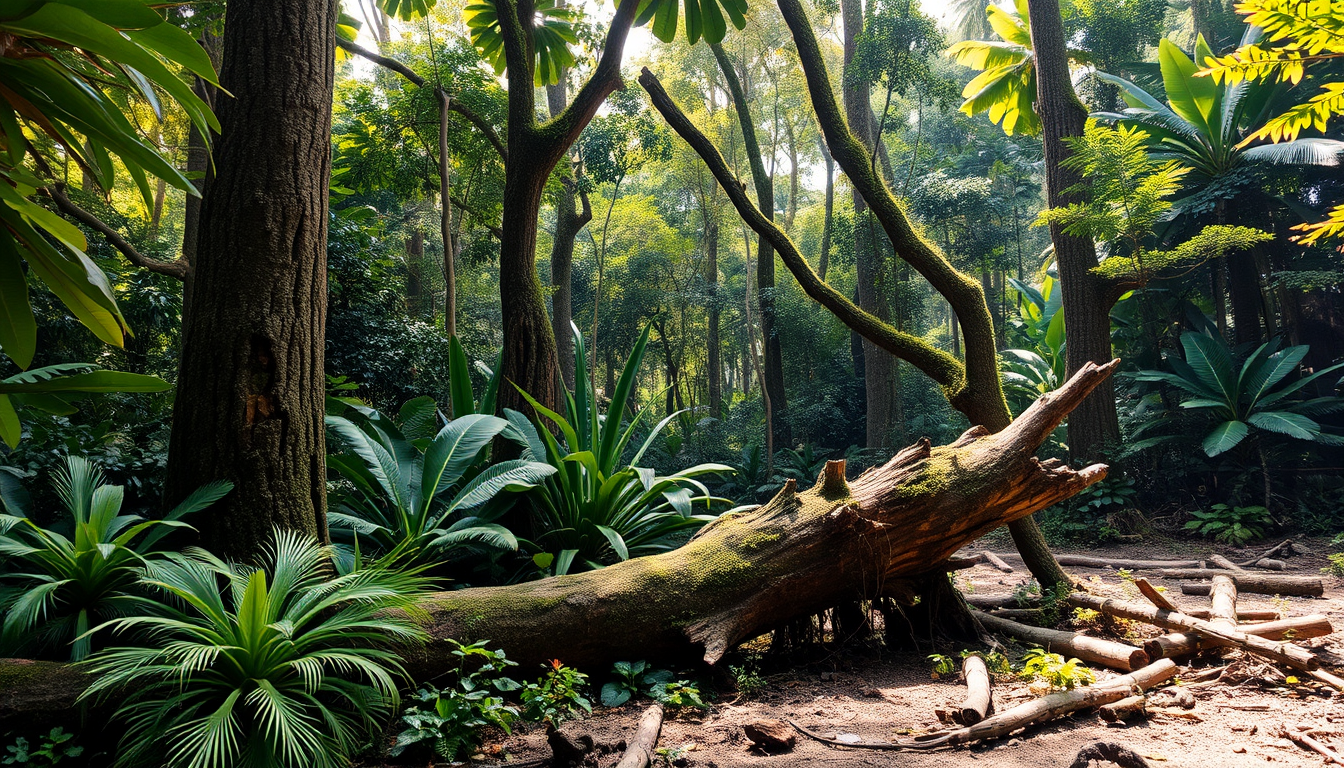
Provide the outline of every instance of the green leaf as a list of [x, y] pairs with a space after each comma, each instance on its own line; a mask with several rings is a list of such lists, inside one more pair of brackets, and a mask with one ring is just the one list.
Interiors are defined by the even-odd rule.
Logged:
[[19, 255], [8, 232], [0, 232], [0, 347], [20, 369], [26, 369], [31, 363], [36, 350], [36, 323], [29, 300], [27, 282]]
[[1219, 425], [1203, 439], [1202, 446], [1206, 454], [1211, 457], [1218, 455], [1236, 446], [1247, 436], [1249, 429], [1246, 423], [1235, 420], [1229, 420]]
[[1159, 42], [1159, 64], [1168, 100], [1172, 109], [1183, 118], [1198, 127], [1206, 135], [1215, 135], [1209, 118], [1217, 105], [1219, 86], [1210, 78], [1195, 77], [1200, 68], [1170, 40], [1164, 39]]
[[456, 335], [450, 338], [449, 365], [450, 392], [452, 408], [452, 415], [454, 419], [477, 412], [470, 377], [470, 371], [465, 352]]
[[0, 394], [13, 394], [65, 392], [89, 392], [94, 393], [117, 392], [161, 392], [172, 388], [172, 384], [154, 376], [114, 371], [97, 370], [89, 372], [55, 377], [38, 381], [18, 381], [24, 374], [0, 381]]
[[17, 446], [21, 437], [21, 426], [17, 414], [10, 397], [0, 394], [0, 438], [12, 449]]
[[1247, 420], [1250, 425], [1269, 431], [1305, 440], [1314, 440], [1320, 433], [1320, 425], [1312, 419], [1299, 414], [1283, 411], [1262, 411], [1252, 414]]

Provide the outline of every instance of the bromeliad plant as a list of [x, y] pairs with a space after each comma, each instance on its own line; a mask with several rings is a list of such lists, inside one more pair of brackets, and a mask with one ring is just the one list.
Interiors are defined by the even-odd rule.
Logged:
[[394, 646], [423, 641], [424, 633], [404, 612], [431, 586], [428, 579], [385, 562], [338, 575], [333, 563], [334, 550], [299, 532], [278, 531], [260, 558], [261, 567], [226, 563], [199, 549], [147, 564], [143, 584], [160, 598], [142, 600], [143, 615], [120, 619], [97, 628], [132, 634], [141, 645], [104, 650], [89, 660], [87, 668], [97, 679], [80, 698], [124, 696], [116, 716], [126, 727], [117, 765], [158, 765], [197, 768], [347, 766], [351, 754], [369, 741], [399, 704], [397, 679], [404, 674]]
[[89, 630], [107, 620], [134, 612], [140, 570], [162, 555], [156, 544], [173, 528], [191, 528], [182, 519], [216, 502], [233, 488], [228, 482], [212, 483], [197, 490], [161, 520], [147, 520], [138, 516], [122, 514], [123, 487], [105, 484], [101, 470], [82, 457], [71, 457], [55, 479], [56, 491], [69, 513], [68, 530], [46, 529], [30, 519], [22, 505], [23, 495], [5, 494], [5, 514], [0, 515], [0, 591], [0, 653], [13, 656], [22, 653], [53, 653], [77, 662], [86, 658], [93, 648]]
[[484, 457], [492, 440], [504, 433], [517, 435], [509, 422], [496, 416], [467, 412], [434, 431], [440, 419], [434, 400], [423, 396], [405, 404], [396, 420], [369, 408], [351, 406], [347, 416], [326, 416], [327, 429], [349, 452], [328, 456], [328, 464], [347, 484], [333, 491], [329, 519], [333, 535], [343, 544], [342, 557], [348, 559], [357, 545], [397, 553], [419, 563], [442, 558], [453, 548], [471, 546], [516, 551], [519, 542], [510, 530], [492, 521], [504, 510], [495, 502], [501, 494], [530, 490], [557, 471], [548, 464], [524, 459], [488, 464]]
[[586, 354], [582, 336], [575, 327], [576, 391], [566, 394], [567, 418], [543, 406], [524, 391], [523, 395], [536, 412], [560, 430], [563, 445], [545, 428], [538, 429], [518, 413], [508, 413], [510, 421], [525, 435], [528, 457], [546, 461], [555, 471], [531, 491], [536, 519], [535, 543], [542, 549], [536, 562], [556, 575], [566, 574], [576, 566], [598, 568], [609, 562], [672, 549], [680, 536], [715, 518], [710, 514], [692, 514], [697, 503], [708, 512], [713, 503], [727, 501], [713, 497], [696, 477], [733, 471], [728, 465], [708, 463], [697, 465], [666, 476], [657, 476], [654, 470], [637, 466], [647, 450], [677, 414], [670, 415], [654, 426], [628, 462], [622, 458], [650, 409], [640, 408], [627, 426], [620, 419], [634, 395], [636, 378], [651, 330], [647, 326], [635, 345], [618, 380], [605, 416], [601, 414], [586, 368]]

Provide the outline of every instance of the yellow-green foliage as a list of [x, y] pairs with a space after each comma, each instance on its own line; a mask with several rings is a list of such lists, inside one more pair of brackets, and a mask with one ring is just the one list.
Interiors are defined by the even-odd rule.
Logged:
[[1104, 279], [1117, 282], [1139, 281], [1173, 274], [1234, 252], [1248, 249], [1273, 239], [1273, 235], [1254, 228], [1228, 225], [1210, 225], [1188, 240], [1169, 250], [1163, 251], [1144, 251], [1141, 260], [1125, 256], [1116, 256], [1105, 259], [1091, 272]]

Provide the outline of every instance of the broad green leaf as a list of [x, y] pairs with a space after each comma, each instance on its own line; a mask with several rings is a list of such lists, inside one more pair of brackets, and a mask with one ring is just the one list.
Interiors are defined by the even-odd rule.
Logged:
[[1269, 431], [1305, 440], [1314, 440], [1320, 433], [1320, 426], [1317, 422], [1303, 415], [1284, 411], [1262, 411], [1251, 415], [1247, 420], [1250, 425]]
[[173, 388], [170, 383], [154, 376], [116, 371], [97, 370], [89, 372], [63, 376], [37, 381], [14, 381], [15, 377], [0, 381], [0, 394], [52, 393], [57, 392], [88, 392], [95, 393], [118, 392], [161, 392]]
[[1206, 454], [1211, 457], [1216, 456], [1236, 446], [1248, 435], [1249, 429], [1245, 422], [1234, 420], [1229, 420], [1219, 425], [1203, 439], [1202, 446]]
[[1213, 135], [1210, 117], [1217, 103], [1217, 93], [1219, 86], [1210, 78], [1195, 77], [1200, 68], [1175, 44], [1165, 38], [1159, 42], [1159, 63], [1168, 100], [1172, 109], [1184, 119], [1200, 128], [1205, 135]]
[[31, 363], [36, 350], [36, 323], [29, 300], [27, 281], [15, 244], [7, 231], [0, 234], [0, 349], [21, 369], [26, 369]]

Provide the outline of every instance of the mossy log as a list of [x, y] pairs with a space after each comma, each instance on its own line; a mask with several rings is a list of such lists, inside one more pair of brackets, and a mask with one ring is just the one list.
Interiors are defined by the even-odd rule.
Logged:
[[773, 500], [753, 510], [722, 516], [702, 529], [687, 545], [668, 553], [630, 560], [596, 571], [513, 585], [438, 593], [422, 603], [427, 628], [436, 640], [407, 659], [417, 674], [438, 674], [453, 663], [449, 645], [441, 640], [489, 640], [526, 664], [557, 657], [570, 665], [603, 664], [619, 658], [700, 657], [712, 665], [736, 644], [792, 620], [850, 600], [890, 597], [912, 603], [923, 579], [946, 579], [943, 565], [959, 548], [1002, 525], [1067, 498], [1106, 475], [1104, 464], [1075, 470], [1056, 460], [1037, 460], [1035, 450], [1081, 399], [1110, 374], [1118, 362], [1086, 366], [1058, 390], [1042, 397], [1006, 429], [993, 435], [974, 427], [949, 446], [933, 447], [926, 438], [847, 484], [843, 462], [830, 462], [813, 488], [800, 492], [791, 480]]
[[[1037, 460], [1035, 451], [1076, 405], [1117, 367], [1115, 361], [1104, 366], [1087, 365], [1057, 391], [1043, 396], [1006, 429], [993, 434], [977, 426], [948, 446], [933, 447], [926, 438], [848, 483], [842, 462], [829, 462], [814, 488], [800, 492], [791, 480], [768, 504], [715, 519], [683, 547], [660, 555], [633, 559], [596, 571], [517, 584], [436, 593], [425, 598], [416, 614], [432, 638], [425, 646], [404, 650], [407, 669], [420, 680], [437, 676], [458, 665], [449, 642], [487, 640], [527, 666], [556, 657], [571, 665], [603, 665], [624, 658], [701, 658], [712, 665], [736, 644], [788, 622], [848, 601], [888, 596], [911, 604], [926, 585], [947, 584], [945, 563], [958, 549], [994, 529], [1070, 497], [1107, 474], [1104, 464], [1076, 470], [1057, 460]], [[52, 663], [49, 673], [35, 674], [0, 661], [0, 704], [11, 714], [50, 697], [46, 681], [70, 668]], [[72, 702], [84, 686], [71, 684], [66, 697]]]

